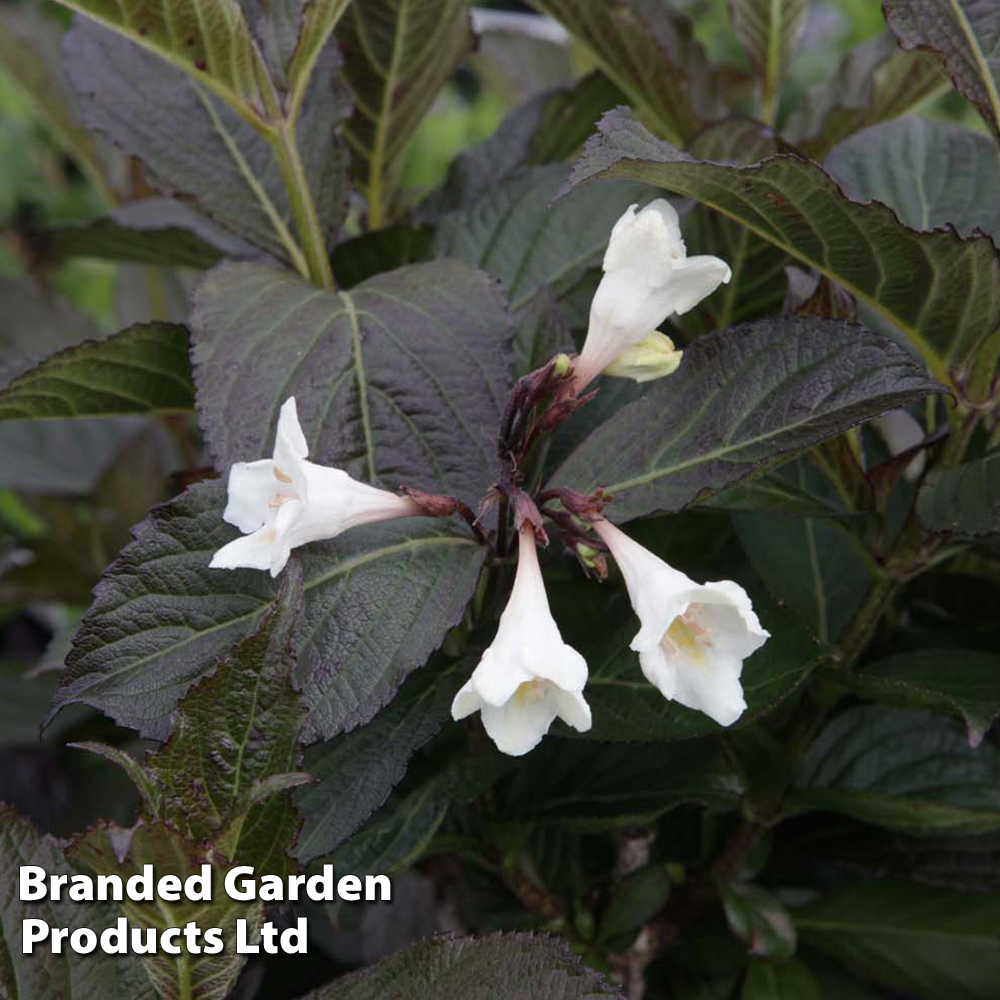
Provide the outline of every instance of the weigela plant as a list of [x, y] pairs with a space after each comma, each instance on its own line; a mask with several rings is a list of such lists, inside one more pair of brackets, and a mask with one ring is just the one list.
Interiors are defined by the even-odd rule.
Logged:
[[272, 876], [391, 875], [392, 902], [326, 906], [254, 901], [46, 902], [46, 920], [69, 928], [126, 922], [135, 932], [309, 921], [309, 955], [218, 953], [22, 953], [23, 925], [37, 906], [0, 891], [0, 996], [18, 1000], [382, 1000], [584, 1000], [995, 1000], [1000, 982], [1000, 629], [1000, 163], [998, 11], [989, 0], [535, 0], [471, 5], [464, 0], [10, 0], [0, 5], [0, 470], [3, 621], [0, 632], [0, 885], [13, 886], [21, 866], [126, 878], [148, 866], [183, 879], [207, 866], [214, 883], [238, 864]]

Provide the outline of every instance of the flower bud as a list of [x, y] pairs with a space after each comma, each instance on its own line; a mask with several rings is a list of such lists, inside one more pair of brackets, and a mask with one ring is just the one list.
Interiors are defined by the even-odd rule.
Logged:
[[630, 378], [640, 383], [660, 378], [671, 374], [676, 371], [682, 359], [683, 352], [676, 349], [671, 339], [663, 333], [654, 332], [638, 343], [625, 348], [608, 367], [604, 369], [603, 375]]
[[585, 543], [576, 543], [575, 552], [583, 568], [591, 577], [603, 581], [607, 576], [607, 561], [604, 553]]
[[572, 365], [570, 357], [564, 353], [560, 353], [554, 357], [552, 362], [553, 366], [553, 372], [556, 376], [561, 378], [566, 376]]

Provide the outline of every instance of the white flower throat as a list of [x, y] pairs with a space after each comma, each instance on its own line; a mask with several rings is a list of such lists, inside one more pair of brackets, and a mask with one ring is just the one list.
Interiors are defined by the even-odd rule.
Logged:
[[536, 704], [545, 698], [544, 683], [536, 679], [523, 682], [518, 686], [514, 696], [518, 704], [525, 706]]
[[665, 652], [678, 655], [682, 654], [699, 663], [704, 661], [707, 648], [713, 645], [708, 632], [697, 620], [697, 615], [704, 607], [699, 604], [691, 604], [683, 614], [675, 617], [661, 639], [661, 645]]

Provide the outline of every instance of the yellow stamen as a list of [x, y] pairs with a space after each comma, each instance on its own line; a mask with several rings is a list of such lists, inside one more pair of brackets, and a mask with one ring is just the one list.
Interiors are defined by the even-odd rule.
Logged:
[[275, 465], [273, 468], [273, 473], [276, 479], [286, 484], [290, 484], [294, 481]]
[[698, 623], [694, 614], [694, 606], [687, 609], [683, 615], [675, 617], [665, 633], [661, 642], [667, 652], [686, 655], [696, 662], [704, 661], [705, 647], [713, 645], [707, 637], [707, 630]]

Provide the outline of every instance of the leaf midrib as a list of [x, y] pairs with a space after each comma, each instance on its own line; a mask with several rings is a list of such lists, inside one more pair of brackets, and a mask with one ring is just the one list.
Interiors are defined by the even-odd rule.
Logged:
[[[369, 212], [380, 222], [382, 217], [383, 175], [386, 169], [386, 148], [388, 141], [389, 127], [392, 121], [392, 105], [401, 64], [409, 10], [409, 0], [399, 0], [398, 13], [389, 64], [384, 80], [384, 85], [379, 111], [375, 123], [375, 132], [370, 163], [368, 192], [369, 196]], [[354, 16], [361, 16], [356, 8]], [[376, 223], [372, 220], [373, 229]]]
[[1000, 134], [1000, 94], [988, 62], [963, 8], [958, 0], [948, 0], [960, 29], [965, 37], [985, 87], [994, 118], [995, 129]]
[[364, 438], [368, 477], [371, 484], [377, 484], [378, 480], [374, 454], [374, 444], [368, 400], [368, 388], [361, 342], [359, 321], [355, 305], [350, 295], [345, 293], [340, 293], [340, 297], [345, 306], [350, 328], [355, 377], [358, 389], [360, 411]]

